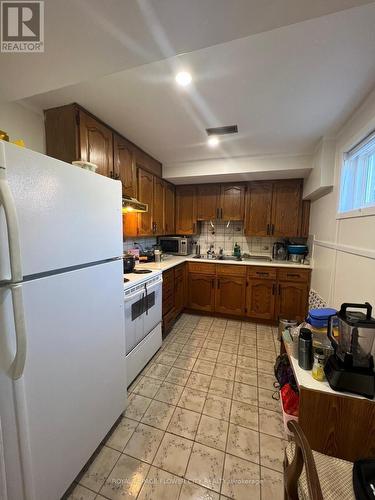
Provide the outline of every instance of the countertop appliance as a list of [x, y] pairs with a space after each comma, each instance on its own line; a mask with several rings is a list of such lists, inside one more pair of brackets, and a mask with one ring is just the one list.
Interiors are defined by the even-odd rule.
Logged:
[[59, 500], [126, 407], [126, 382], [124, 324], [121, 195], [121, 182], [113, 180], [27, 149], [0, 141], [0, 441], [0, 497], [9, 500]]
[[287, 258], [287, 251], [285, 243], [281, 242], [275, 242], [273, 245], [272, 252], [272, 256], [273, 260], [286, 260]]
[[302, 261], [308, 253], [308, 249], [307, 245], [293, 244], [288, 244], [287, 246], [288, 258], [290, 261], [298, 263]]
[[147, 363], [162, 345], [162, 333], [161, 329], [162, 313], [162, 275], [160, 270], [149, 275], [147, 273], [144, 279], [135, 283], [129, 282], [124, 285], [125, 319], [126, 367], [128, 384], [130, 384], [141, 371]]
[[[334, 349], [334, 354], [329, 357], [325, 366], [325, 374], [330, 385], [334, 390], [353, 392], [371, 398], [375, 396], [375, 380], [373, 352], [375, 337], [375, 319], [371, 317], [373, 307], [367, 302], [362, 304], [343, 303], [338, 314], [329, 318], [327, 333]], [[334, 336], [335, 322], [337, 322], [337, 328], [338, 338]], [[366, 310], [366, 314], [360, 310]]]
[[189, 255], [192, 253], [193, 245], [193, 241], [191, 237], [169, 236], [164, 237], [158, 237], [158, 243], [163, 253], [171, 254], [176, 255]]
[[135, 259], [134, 255], [130, 254], [125, 254], [123, 257], [123, 272], [126, 273], [132, 273], [135, 267]]

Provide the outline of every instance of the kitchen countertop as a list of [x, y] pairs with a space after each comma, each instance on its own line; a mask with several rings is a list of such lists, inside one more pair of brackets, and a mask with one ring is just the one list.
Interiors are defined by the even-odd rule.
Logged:
[[136, 265], [135, 269], [149, 269], [153, 271], [153, 273], [143, 274], [128, 273], [124, 274], [124, 278], [131, 280], [123, 285], [125, 289], [152, 276], [158, 274], [156, 272], [165, 271], [182, 263], [187, 262], [202, 262], [211, 264], [221, 264], [262, 266], [267, 267], [281, 267], [305, 269], [312, 269], [312, 264], [307, 265], [294, 263], [289, 261], [264, 261], [255, 259], [251, 260], [237, 261], [209, 259], [196, 259], [191, 256], [182, 256], [168, 255], [160, 262], [147, 262]]

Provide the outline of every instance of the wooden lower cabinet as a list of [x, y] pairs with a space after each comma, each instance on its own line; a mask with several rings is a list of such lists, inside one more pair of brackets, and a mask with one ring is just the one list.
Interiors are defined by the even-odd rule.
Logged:
[[185, 270], [185, 264], [181, 264], [173, 268], [172, 268], [163, 272], [163, 300], [162, 304], [163, 326], [163, 337], [165, 337], [173, 327], [174, 323], [179, 315], [184, 309], [186, 304], [185, 295], [185, 279], [186, 275]]
[[216, 278], [214, 274], [210, 275], [199, 273], [189, 273], [188, 278], [188, 307], [192, 309], [200, 311], [213, 312], [215, 308], [215, 288]]
[[275, 316], [275, 296], [277, 284], [274, 281], [266, 279], [250, 279], [248, 282], [246, 298], [246, 315], [252, 318], [268, 320], [273, 320]]
[[293, 319], [300, 321], [304, 320], [306, 316], [308, 307], [308, 297], [309, 289], [308, 284], [295, 282], [278, 282], [277, 299], [277, 312], [276, 319], [282, 318]]
[[245, 316], [246, 277], [236, 276], [218, 275], [216, 283], [215, 302], [215, 312], [232, 315]]

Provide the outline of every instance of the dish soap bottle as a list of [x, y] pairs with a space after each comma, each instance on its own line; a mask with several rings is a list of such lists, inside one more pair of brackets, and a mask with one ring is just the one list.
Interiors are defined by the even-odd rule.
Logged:
[[241, 251], [240, 247], [237, 242], [236, 242], [234, 246], [233, 252], [233, 256], [237, 257], [238, 258], [242, 257], [241, 256]]

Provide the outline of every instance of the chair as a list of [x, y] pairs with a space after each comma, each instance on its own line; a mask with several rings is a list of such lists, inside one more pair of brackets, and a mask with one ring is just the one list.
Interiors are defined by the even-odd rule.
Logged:
[[311, 450], [306, 438], [299, 424], [295, 421], [288, 421], [288, 427], [294, 436], [294, 442], [291, 441], [286, 448], [284, 460], [284, 488], [286, 500], [355, 500], [354, 492], [352, 482], [352, 475], [353, 463], [325, 455]]

